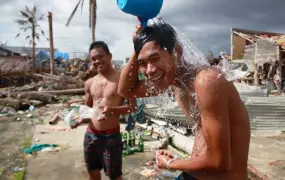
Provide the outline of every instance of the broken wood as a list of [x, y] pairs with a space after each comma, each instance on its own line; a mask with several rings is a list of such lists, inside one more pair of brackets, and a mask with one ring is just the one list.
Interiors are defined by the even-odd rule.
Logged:
[[44, 104], [53, 103], [51, 102], [55, 99], [53, 95], [47, 93], [39, 92], [28, 92], [24, 93], [18, 94], [18, 99], [23, 100], [21, 99], [31, 100], [35, 100], [43, 102]]
[[16, 110], [20, 109], [22, 104], [21, 105], [21, 101], [17, 99], [5, 98], [4, 98], [0, 100], [0, 105], [2, 106], [6, 106], [14, 108]]
[[56, 124], [60, 117], [60, 115], [58, 112], [49, 122], [50, 125], [52, 125]]
[[68, 106], [70, 107], [71, 104], [75, 103], [79, 103], [83, 104], [84, 103], [84, 99], [77, 99], [75, 100], [69, 100], [67, 103]]
[[46, 73], [42, 73], [43, 75], [52, 77], [57, 78], [61, 78], [59, 76], [51, 74]]
[[8, 92], [0, 90], [0, 98], [6, 98], [8, 96]]
[[38, 76], [39, 77], [52, 79], [56, 80], [60, 80], [60, 78], [53, 77], [40, 74], [34, 74], [34, 76]]
[[18, 92], [17, 91], [21, 92], [26, 91], [38, 90], [36, 89], [38, 88], [42, 85], [40, 84], [35, 84], [37, 85], [32, 85], [20, 88], [21, 89], [17, 89], [14, 91]]
[[63, 90], [47, 91], [39, 91], [42, 93], [46, 93], [56, 95], [84, 95], [84, 88], [79, 88], [81, 89], [75, 89]]
[[247, 37], [245, 37], [247, 36], [242, 33], [234, 31], [233, 33], [234, 33], [247, 40], [254, 44], [256, 44], [256, 42], [255, 42], [251, 39]]
[[269, 178], [265, 175], [256, 169], [255, 167], [250, 164], [249, 163], [247, 167], [248, 171], [248, 177], [251, 179], [257, 179], [258, 177], [258, 180], [269, 180]]

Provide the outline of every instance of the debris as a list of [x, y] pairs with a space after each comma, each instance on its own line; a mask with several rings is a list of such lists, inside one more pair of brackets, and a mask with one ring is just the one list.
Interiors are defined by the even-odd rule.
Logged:
[[33, 145], [29, 148], [27, 148], [23, 150], [22, 151], [27, 154], [30, 154], [40, 151], [45, 148], [50, 147], [56, 147], [59, 145], [53, 144], [35, 144]]
[[276, 160], [278, 161], [270, 162], [269, 165], [272, 166], [284, 166], [285, 164], [285, 160]]
[[49, 122], [50, 125], [52, 125], [56, 124], [60, 116], [60, 115], [58, 112]]
[[8, 98], [2, 98], [0, 101], [0, 106], [11, 107], [17, 110], [21, 108], [21, 101], [16, 99]]
[[23, 100], [21, 99], [31, 100], [35, 100], [43, 102], [45, 104], [52, 103], [55, 98], [53, 95], [47, 93], [39, 92], [27, 92], [19, 94], [18, 95], [18, 99]]
[[71, 130], [70, 128], [64, 127], [59, 127], [53, 126], [55, 127], [49, 127], [48, 129], [55, 131], [66, 131], [67, 132]]
[[24, 170], [22, 169], [24, 168], [15, 167], [11, 169], [13, 170], [12, 171], [16, 172]]
[[16, 112], [14, 108], [8, 107], [0, 106], [0, 117], [6, 116], [10, 116], [16, 114]]
[[140, 172], [140, 174], [146, 177], [149, 177], [154, 176], [158, 174], [155, 170], [151, 169], [144, 169], [144, 170]]
[[260, 180], [269, 180], [269, 178], [265, 175], [258, 171], [255, 167], [250, 164], [249, 163], [247, 167], [248, 171], [249, 175], [248, 174], [249, 178], [254, 179], [258, 178]]
[[33, 111], [35, 108], [32, 104], [29, 108], [30, 111]]
[[56, 147], [47, 147], [41, 150], [41, 152], [57, 152], [61, 150], [62, 149], [58, 146]]

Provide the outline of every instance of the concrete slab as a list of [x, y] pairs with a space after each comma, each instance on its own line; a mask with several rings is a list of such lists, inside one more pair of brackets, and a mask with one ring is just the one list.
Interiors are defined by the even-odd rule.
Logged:
[[[26, 179], [29, 180], [55, 180], [66, 179], [73, 180], [84, 179], [88, 179], [88, 174], [86, 170], [83, 155], [83, 142], [84, 134], [86, 130], [86, 124], [74, 130], [68, 132], [62, 131], [52, 131], [49, 129], [50, 125], [37, 125], [35, 131], [33, 139], [33, 143], [45, 143], [58, 144], [64, 149], [58, 152], [39, 152], [37, 156], [32, 158], [28, 160]], [[141, 175], [140, 172], [146, 168], [145, 163], [153, 158], [158, 141], [150, 141], [145, 143], [145, 153], [137, 153], [134, 155], [124, 157], [123, 168], [123, 178], [132, 180], [135, 179], [159, 179], [159, 177], [147, 178]], [[63, 122], [59, 122], [55, 127], [66, 127]], [[108, 179], [102, 171], [102, 180], [106, 180]], [[124, 129], [124, 125], [120, 128]], [[35, 142], [35, 140], [39, 140], [39, 142]]]
[[[262, 173], [266, 175], [271, 179], [285, 180], [285, 155], [284, 157], [285, 151], [285, 135], [282, 139], [282, 135], [277, 136], [273, 136], [277, 139], [267, 138], [270, 137], [268, 132], [267, 137], [261, 136], [257, 136], [253, 135], [251, 138], [249, 157], [249, 164], [251, 164], [258, 170]], [[273, 163], [277, 161], [281, 161], [283, 162], [278, 164], [280, 165], [270, 165]], [[260, 132], [256, 133], [253, 134], [259, 134]], [[277, 134], [274, 131], [273, 134]]]

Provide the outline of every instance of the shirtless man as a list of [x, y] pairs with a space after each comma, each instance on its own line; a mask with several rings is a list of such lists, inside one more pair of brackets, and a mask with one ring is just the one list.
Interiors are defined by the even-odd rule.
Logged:
[[[98, 75], [88, 80], [85, 84], [85, 104], [94, 108], [99, 107], [101, 115], [96, 117], [94, 115], [88, 126], [84, 141], [84, 152], [86, 165], [90, 176], [90, 180], [101, 180], [100, 170], [104, 168], [105, 172], [109, 177], [111, 179], [115, 179], [117, 180], [122, 179], [122, 142], [120, 132], [119, 116], [123, 114], [129, 114], [136, 111], [136, 102], [134, 98], [130, 98], [127, 105], [123, 105], [124, 98], [118, 95], [117, 90], [120, 73], [113, 69], [111, 61], [112, 56], [107, 45], [103, 41], [98, 41], [91, 44], [89, 52], [92, 68], [96, 68]], [[83, 123], [83, 120], [80, 120], [75, 127], [76, 127]]]
[[[119, 83], [118, 93], [126, 98], [153, 96], [157, 95], [157, 91], [149, 92], [149, 86], [143, 81], [138, 81], [138, 70], [140, 70], [154, 86], [160, 92], [165, 90], [170, 86], [173, 90], [176, 98], [185, 115], [190, 119], [196, 121], [195, 136], [195, 141], [191, 157], [190, 159], [184, 160], [175, 159], [165, 151], [157, 151], [157, 164], [159, 168], [165, 168], [175, 170], [179, 170], [183, 172], [179, 178], [183, 179], [220, 180], [247, 180], [247, 166], [250, 136], [250, 126], [247, 111], [234, 85], [226, 79], [219, 70], [209, 66], [197, 68], [179, 66], [183, 60], [182, 49], [177, 40], [175, 31], [169, 24], [158, 24], [142, 29], [138, 24], [137, 31], [134, 35], [134, 47], [135, 51], [127, 64], [122, 71]], [[192, 96], [196, 92], [196, 98]]]

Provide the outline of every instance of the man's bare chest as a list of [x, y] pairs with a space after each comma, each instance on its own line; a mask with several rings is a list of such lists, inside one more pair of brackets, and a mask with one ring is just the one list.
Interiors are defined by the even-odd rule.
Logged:
[[119, 96], [117, 92], [118, 85], [115, 83], [104, 80], [94, 80], [90, 89], [90, 90], [93, 100], [106, 99], [118, 98]]

